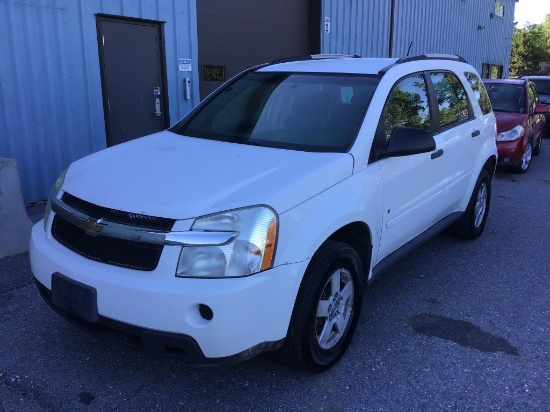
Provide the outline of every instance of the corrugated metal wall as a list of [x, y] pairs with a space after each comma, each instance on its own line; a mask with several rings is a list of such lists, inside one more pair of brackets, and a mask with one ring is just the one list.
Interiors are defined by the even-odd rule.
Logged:
[[[45, 199], [56, 177], [70, 162], [106, 147], [106, 142], [96, 26], [96, 13], [164, 21], [167, 74], [171, 124], [175, 122], [199, 102], [197, 67], [196, 8], [193, 0], [0, 0], [0, 157], [16, 158], [19, 166], [25, 201], [30, 202]], [[193, 59], [192, 100], [183, 100], [183, 78], [190, 74], [178, 71], [178, 57]]]
[[355, 54], [364, 57], [388, 57], [391, 0], [322, 0], [322, 31], [321, 45], [322, 53], [333, 54]]
[[[457, 54], [462, 56], [480, 72], [482, 68], [482, 63], [498, 64], [504, 66], [504, 75], [508, 73], [514, 14], [515, 0], [499, 0], [504, 6], [504, 18], [493, 16], [496, 0], [395, 0], [393, 57], [406, 56], [410, 46], [410, 54], [439, 53]], [[330, 19], [330, 33], [323, 26], [322, 39], [322, 53], [358, 54], [364, 57], [389, 57], [389, 38], [392, 0], [323, 0], [323, 20]]]
[[499, 0], [504, 6], [504, 18], [493, 16], [495, 9], [495, 0], [396, 0], [394, 40], [394, 56], [405, 56], [410, 45], [411, 49], [410, 54], [439, 53], [457, 54], [463, 57], [481, 73], [483, 63], [497, 64], [504, 66], [504, 73], [507, 77], [510, 57], [515, 0]]

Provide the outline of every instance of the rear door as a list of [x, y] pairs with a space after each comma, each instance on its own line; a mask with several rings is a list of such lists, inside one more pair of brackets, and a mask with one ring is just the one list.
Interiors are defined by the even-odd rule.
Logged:
[[436, 132], [434, 136], [441, 154], [440, 159], [437, 163], [437, 172], [440, 177], [437, 185], [445, 200], [442, 212], [446, 215], [456, 211], [468, 192], [472, 173], [476, 166], [477, 154], [480, 150], [481, 136], [481, 131], [475, 117], [465, 86], [456, 74], [448, 71], [433, 71], [428, 74], [433, 87], [435, 112], [437, 118], [435, 122]]

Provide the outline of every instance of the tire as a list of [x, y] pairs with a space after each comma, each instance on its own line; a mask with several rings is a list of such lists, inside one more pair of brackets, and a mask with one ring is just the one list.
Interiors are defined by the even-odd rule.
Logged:
[[478, 178], [467, 208], [463, 216], [451, 226], [451, 233], [456, 236], [465, 239], [472, 240], [478, 238], [483, 231], [486, 223], [489, 211], [491, 192], [491, 180], [489, 174], [486, 170], [482, 170]]
[[532, 143], [533, 142], [529, 141], [524, 151], [520, 164], [515, 167], [515, 172], [519, 174], [523, 174], [527, 172], [531, 164], [533, 152]]
[[316, 252], [305, 274], [297, 296], [285, 343], [280, 350], [280, 354], [285, 362], [297, 367], [313, 372], [323, 372], [335, 364], [343, 355], [348, 347], [356, 328], [362, 304], [364, 285], [362, 263], [356, 251], [347, 244], [328, 240]]
[[540, 155], [542, 146], [542, 142], [543, 136], [541, 132], [538, 143], [533, 149], [533, 152], [532, 152], [534, 156], [536, 156]]

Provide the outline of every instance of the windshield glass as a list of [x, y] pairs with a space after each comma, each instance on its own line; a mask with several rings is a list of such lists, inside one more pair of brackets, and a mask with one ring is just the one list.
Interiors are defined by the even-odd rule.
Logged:
[[494, 111], [515, 112], [520, 113], [524, 113], [525, 100], [524, 96], [525, 90], [523, 85], [506, 84], [488, 83], [486, 87], [493, 110]]
[[539, 95], [550, 95], [550, 78], [546, 79], [548, 80], [538, 79], [531, 79], [531, 80], [535, 85], [537, 91]]
[[343, 152], [347, 151], [355, 139], [368, 105], [379, 81], [378, 77], [361, 75], [258, 72], [251, 72], [231, 83], [210, 100], [191, 117], [184, 120], [172, 128], [173, 132], [183, 135], [230, 142], [308, 151], [325, 151]]

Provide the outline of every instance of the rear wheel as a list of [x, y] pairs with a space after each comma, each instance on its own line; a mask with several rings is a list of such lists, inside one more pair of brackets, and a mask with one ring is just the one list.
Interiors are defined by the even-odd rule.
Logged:
[[462, 238], [473, 240], [480, 236], [484, 229], [489, 211], [491, 191], [491, 182], [489, 174], [486, 170], [482, 170], [479, 176], [467, 208], [463, 216], [451, 226], [451, 232], [455, 235]]
[[532, 146], [532, 141], [528, 142], [523, 154], [522, 157], [520, 164], [517, 166], [515, 168], [516, 173], [523, 174], [527, 172], [530, 166], [532, 158], [533, 151]]
[[314, 372], [322, 372], [336, 363], [345, 352], [355, 331], [362, 303], [364, 285], [362, 263], [356, 251], [347, 244], [327, 240], [314, 256], [304, 276], [296, 301], [286, 340], [280, 352], [284, 359], [295, 366]]
[[536, 156], [540, 155], [542, 146], [542, 132], [539, 138], [538, 143], [533, 149], [533, 155]]

